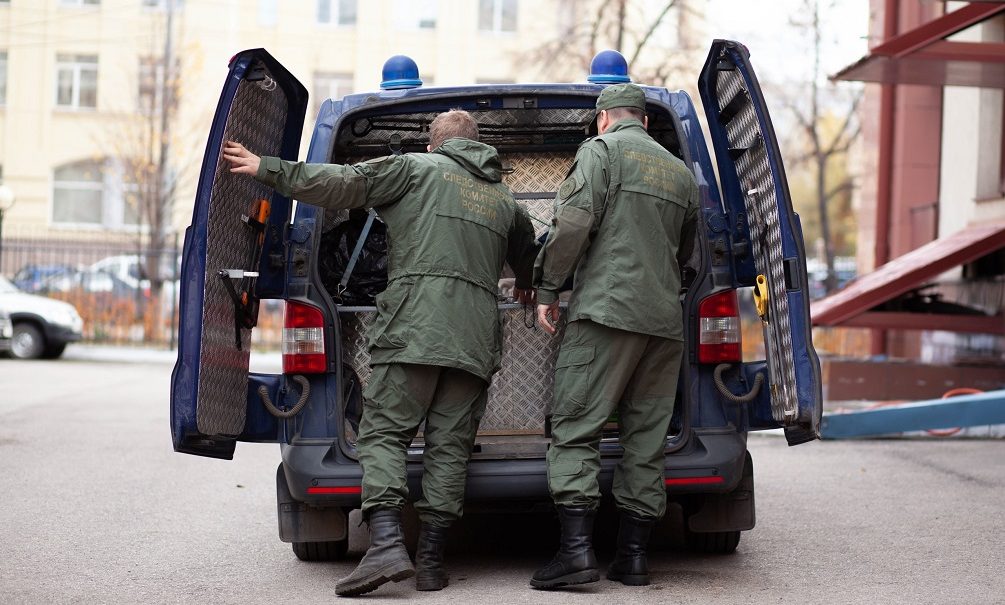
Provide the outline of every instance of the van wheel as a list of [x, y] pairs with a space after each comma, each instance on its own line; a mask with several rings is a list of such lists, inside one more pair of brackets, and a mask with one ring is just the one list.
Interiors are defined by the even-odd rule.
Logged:
[[45, 348], [45, 340], [40, 330], [32, 323], [19, 322], [14, 326], [10, 352], [13, 357], [19, 359], [36, 359], [41, 356]]
[[689, 549], [695, 552], [707, 554], [732, 554], [736, 549], [740, 539], [740, 531], [714, 532], [702, 533], [687, 531], [687, 544]]
[[292, 549], [299, 560], [306, 561], [335, 561], [344, 559], [348, 550], [348, 538], [343, 540], [322, 542], [292, 542]]

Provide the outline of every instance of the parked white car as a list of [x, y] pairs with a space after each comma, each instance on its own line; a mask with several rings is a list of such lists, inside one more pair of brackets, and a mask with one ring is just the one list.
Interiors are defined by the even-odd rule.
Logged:
[[[137, 255], [116, 255], [101, 259], [92, 264], [85, 270], [89, 273], [109, 275], [133, 290], [139, 290], [148, 296], [150, 288], [150, 281], [146, 271], [144, 259]], [[174, 288], [171, 279], [177, 275], [177, 268], [171, 266], [171, 255], [166, 254], [161, 257], [160, 268], [161, 279], [165, 281], [165, 291]], [[180, 264], [180, 257], [176, 257], [175, 262]]]
[[5, 277], [0, 276], [0, 307], [9, 315], [13, 325], [10, 355], [18, 359], [57, 358], [63, 354], [67, 343], [81, 340], [83, 321], [75, 307], [69, 303], [22, 292]]
[[0, 307], [0, 353], [9, 351], [12, 343], [13, 328], [13, 324], [7, 311]]

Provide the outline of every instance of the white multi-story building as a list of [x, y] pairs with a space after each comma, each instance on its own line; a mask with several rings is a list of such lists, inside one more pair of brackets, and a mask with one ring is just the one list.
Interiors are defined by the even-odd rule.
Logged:
[[[239, 50], [263, 46], [300, 79], [311, 94], [301, 156], [305, 153], [314, 114], [325, 98], [378, 88], [383, 62], [394, 54], [407, 54], [417, 61], [425, 85], [584, 79], [583, 55], [613, 45], [614, 31], [601, 31], [593, 41], [578, 36], [594, 18], [601, 0], [257, 0], [0, 0], [0, 180], [15, 194], [15, 205], [4, 214], [4, 236], [76, 240], [108, 239], [114, 233], [136, 236], [154, 225], [140, 201], [156, 179], [172, 191], [162, 230], [175, 231], [187, 223], [205, 142], [229, 60]], [[655, 0], [638, 0], [621, 23], [638, 31]], [[673, 31], [701, 20], [691, 9], [667, 17], [665, 28]], [[175, 119], [162, 122], [161, 104], [165, 87], [177, 93]], [[553, 42], [575, 61], [544, 61], [546, 43]], [[15, 272], [15, 259], [0, 258], [2, 274]], [[666, 53], [642, 54], [640, 62], [659, 63]], [[173, 56], [174, 77], [164, 77], [167, 51]], [[160, 177], [152, 177], [162, 150], [167, 150]]]

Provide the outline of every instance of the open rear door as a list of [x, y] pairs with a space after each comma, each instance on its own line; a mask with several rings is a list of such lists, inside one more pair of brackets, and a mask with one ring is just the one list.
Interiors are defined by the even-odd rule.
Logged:
[[750, 416], [761, 421], [751, 423], [752, 428], [784, 427], [789, 444], [794, 445], [818, 438], [822, 404], [819, 361], [812, 344], [804, 244], [799, 219], [793, 210], [781, 157], [769, 115], [757, 80], [749, 61], [749, 51], [736, 41], [715, 40], [699, 78], [699, 87], [715, 151], [727, 219], [731, 234], [731, 248], [736, 286], [754, 286], [762, 275], [767, 301], [764, 322], [764, 334], [768, 373], [768, 393], [751, 404]]
[[221, 152], [225, 140], [239, 141], [255, 154], [297, 159], [307, 100], [307, 90], [264, 49], [241, 51], [232, 60], [214, 118], [200, 174], [191, 226], [186, 230], [182, 266], [179, 354], [171, 379], [171, 427], [175, 451], [219, 458], [232, 459], [236, 439], [267, 441], [277, 439], [278, 426], [274, 418], [265, 416], [260, 403], [249, 409], [249, 350], [252, 330], [257, 320], [258, 297], [279, 297], [283, 294], [284, 234], [292, 203], [248, 176], [231, 174]]

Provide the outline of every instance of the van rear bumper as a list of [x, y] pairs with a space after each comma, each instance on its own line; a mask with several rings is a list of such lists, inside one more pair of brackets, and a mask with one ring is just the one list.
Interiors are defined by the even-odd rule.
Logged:
[[[738, 485], [742, 477], [746, 450], [746, 434], [728, 430], [695, 432], [688, 446], [666, 456], [665, 469], [668, 495], [728, 493]], [[284, 470], [291, 495], [295, 500], [316, 506], [350, 508], [360, 508], [361, 498], [358, 490], [362, 480], [362, 469], [358, 463], [335, 452], [337, 445], [285, 445], [281, 447]], [[547, 479], [547, 463], [543, 458], [498, 460], [474, 459], [469, 463], [466, 485], [466, 501], [471, 503], [509, 501], [550, 501]], [[601, 461], [600, 486], [602, 494], [610, 495], [615, 467], [621, 458], [614, 456], [604, 456]], [[414, 500], [421, 495], [421, 463], [407, 463], [409, 497]]]

